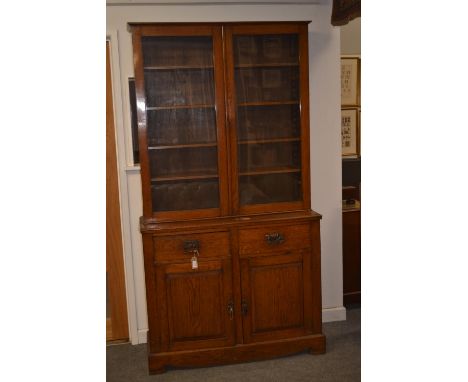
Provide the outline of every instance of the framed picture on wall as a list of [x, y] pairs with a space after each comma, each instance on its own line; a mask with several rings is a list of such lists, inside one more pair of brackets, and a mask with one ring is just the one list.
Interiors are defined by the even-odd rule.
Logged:
[[341, 109], [341, 124], [342, 146], [342, 156], [358, 156], [360, 153], [360, 145], [359, 112], [358, 108], [351, 108], [347, 109]]
[[345, 56], [341, 58], [341, 106], [360, 106], [360, 57], [349, 57]]

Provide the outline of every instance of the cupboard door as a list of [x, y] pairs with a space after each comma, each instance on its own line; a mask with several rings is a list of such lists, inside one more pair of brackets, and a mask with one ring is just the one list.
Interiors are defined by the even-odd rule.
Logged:
[[257, 257], [241, 259], [242, 305], [244, 339], [246, 343], [272, 340], [304, 335], [311, 332], [312, 319], [310, 271], [310, 255], [299, 252], [281, 255]]
[[234, 312], [230, 258], [210, 261], [199, 261], [197, 270], [192, 269], [190, 261], [178, 264], [162, 265], [157, 266], [158, 270], [159, 307], [163, 312], [160, 317], [162, 351], [198, 349], [215, 347], [228, 346], [234, 344]]
[[308, 206], [308, 162], [308, 79], [307, 66], [307, 26], [289, 25], [271, 26], [235, 26], [228, 28], [226, 40], [228, 60], [228, 90], [230, 94], [228, 109], [230, 125], [233, 131], [230, 137], [234, 161], [236, 185], [234, 209], [240, 212], [257, 212], [303, 208]]
[[227, 190], [224, 123], [225, 119], [221, 27], [154, 26], [140, 28], [140, 34], [134, 33], [134, 49], [140, 49], [141, 56], [135, 60], [137, 95], [139, 110], [140, 144], [143, 148], [141, 162], [144, 185], [143, 190], [148, 194], [144, 200], [145, 215], [152, 215], [163, 218], [218, 216], [227, 213]]

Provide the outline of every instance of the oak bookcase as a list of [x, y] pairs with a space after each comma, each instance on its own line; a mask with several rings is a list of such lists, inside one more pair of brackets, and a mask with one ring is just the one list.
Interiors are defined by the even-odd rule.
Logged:
[[166, 366], [192, 367], [264, 359], [307, 350], [312, 353], [324, 353], [325, 345], [321, 320], [320, 215], [310, 209], [308, 37], [308, 22], [252, 22], [248, 23], [130, 23], [133, 41], [143, 204], [143, 215], [140, 222], [143, 241], [149, 328], [149, 370], [153, 373], [164, 372]]

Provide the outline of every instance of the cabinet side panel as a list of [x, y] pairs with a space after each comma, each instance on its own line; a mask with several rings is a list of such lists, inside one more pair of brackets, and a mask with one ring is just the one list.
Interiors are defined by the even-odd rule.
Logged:
[[161, 349], [161, 334], [157, 324], [160, 319], [158, 316], [158, 310], [156, 309], [157, 293], [155, 272], [152, 259], [153, 257], [153, 242], [151, 234], [143, 234], [143, 240], [144, 262], [145, 274], [146, 294], [148, 318], [148, 324], [149, 328], [148, 335], [148, 341], [151, 351], [155, 352]]
[[310, 209], [311, 205], [310, 184], [310, 138], [309, 83], [309, 71], [308, 48], [308, 25], [300, 25], [299, 44], [300, 78], [301, 131], [301, 150], [302, 172], [303, 209]]
[[314, 221], [311, 225], [311, 243], [312, 247], [311, 252], [311, 271], [312, 289], [311, 300], [313, 333], [322, 333], [322, 311], [321, 288], [321, 253], [320, 230], [320, 221]]

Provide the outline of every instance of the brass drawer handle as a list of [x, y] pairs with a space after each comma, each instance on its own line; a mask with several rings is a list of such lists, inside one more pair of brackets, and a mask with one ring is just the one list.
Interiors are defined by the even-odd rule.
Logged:
[[199, 242], [198, 240], [186, 240], [183, 242], [183, 246], [184, 252], [192, 253], [196, 251], [199, 251], [200, 247]]
[[266, 234], [265, 237], [266, 242], [270, 245], [275, 245], [283, 243], [285, 241], [284, 236], [284, 234], [280, 233], [269, 233], [271, 234]]

